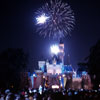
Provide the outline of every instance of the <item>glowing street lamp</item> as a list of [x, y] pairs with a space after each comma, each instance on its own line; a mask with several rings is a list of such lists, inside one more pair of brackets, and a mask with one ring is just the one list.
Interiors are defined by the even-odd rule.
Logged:
[[48, 19], [50, 18], [48, 17], [44, 14], [42, 14], [42, 15], [37, 17], [36, 20], [37, 20], [37, 24], [44, 24], [47, 20]]
[[53, 45], [52, 47], [51, 45], [51, 51], [52, 53], [57, 55], [59, 52], [59, 47], [57, 45]]

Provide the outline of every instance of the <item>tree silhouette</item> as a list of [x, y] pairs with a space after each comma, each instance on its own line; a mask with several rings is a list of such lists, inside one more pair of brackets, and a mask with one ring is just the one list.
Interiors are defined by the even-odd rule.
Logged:
[[93, 46], [90, 50], [90, 54], [88, 58], [88, 64], [89, 72], [91, 76], [92, 80], [94, 84], [94, 88], [98, 88], [98, 87], [100, 83], [100, 40], [96, 43], [97, 44]]
[[15, 86], [13, 87], [17, 88], [19, 87], [20, 79], [20, 72], [26, 71], [25, 70], [27, 66], [28, 60], [28, 55], [25, 54], [23, 50], [24, 49], [16, 49], [10, 48], [4, 51], [0, 54], [0, 87], [9, 88]]
[[80, 69], [83, 70], [83, 68], [88, 68], [88, 71], [91, 77], [93, 85], [95, 85], [93, 87], [97, 89], [99, 87], [100, 81], [100, 39], [96, 44], [95, 46], [94, 44], [94, 46], [90, 48], [90, 52], [89, 56], [85, 58], [85, 62], [87, 63], [82, 62], [84, 63], [80, 63], [77, 65], [81, 66]]

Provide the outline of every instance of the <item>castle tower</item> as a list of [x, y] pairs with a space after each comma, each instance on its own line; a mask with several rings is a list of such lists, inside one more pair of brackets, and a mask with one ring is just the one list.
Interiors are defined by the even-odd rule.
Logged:
[[59, 46], [59, 52], [58, 57], [61, 63], [64, 64], [64, 54], [65, 56], [64, 49], [64, 43], [62, 39], [60, 39]]

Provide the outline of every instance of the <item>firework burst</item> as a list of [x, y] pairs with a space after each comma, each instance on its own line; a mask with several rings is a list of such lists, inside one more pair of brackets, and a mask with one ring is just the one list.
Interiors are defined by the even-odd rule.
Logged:
[[75, 23], [75, 19], [74, 14], [70, 6], [66, 3], [64, 3], [60, 0], [55, 0], [54, 2], [51, 0], [50, 2], [45, 4], [45, 5], [38, 9], [36, 13], [37, 17], [36, 16], [37, 24], [36, 23], [37, 27], [38, 25], [37, 30], [40, 34], [40, 35], [44, 35], [44, 37], [48, 36], [50, 37], [57, 38], [59, 39], [64, 37], [69, 34], [70, 34], [70, 33], [73, 28]]

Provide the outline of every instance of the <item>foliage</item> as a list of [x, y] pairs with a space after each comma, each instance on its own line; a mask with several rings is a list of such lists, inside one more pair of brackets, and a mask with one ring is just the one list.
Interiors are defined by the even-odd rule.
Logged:
[[10, 48], [4, 51], [0, 54], [0, 70], [1, 68], [0, 73], [0, 87], [11, 88], [9, 87], [14, 87], [18, 88], [20, 80], [20, 72], [24, 71], [26, 69], [28, 61], [28, 55], [25, 54], [23, 50], [24, 49], [16, 49]]
[[90, 54], [88, 58], [88, 64], [89, 72], [92, 78], [94, 85], [95, 83], [95, 88], [99, 88], [98, 87], [100, 83], [100, 40], [96, 43], [97, 44], [93, 46], [90, 50]]
[[94, 44], [94, 46], [90, 48], [90, 55], [88, 57], [87, 56], [85, 60], [87, 60], [85, 64], [84, 62], [82, 63], [77, 64], [80, 66], [79, 69], [80, 70], [81, 69], [82, 70], [86, 68], [88, 68], [88, 71], [91, 77], [93, 85], [94, 85], [94, 88], [98, 88], [98, 87], [100, 83], [100, 39], [96, 44], [95, 46]]

